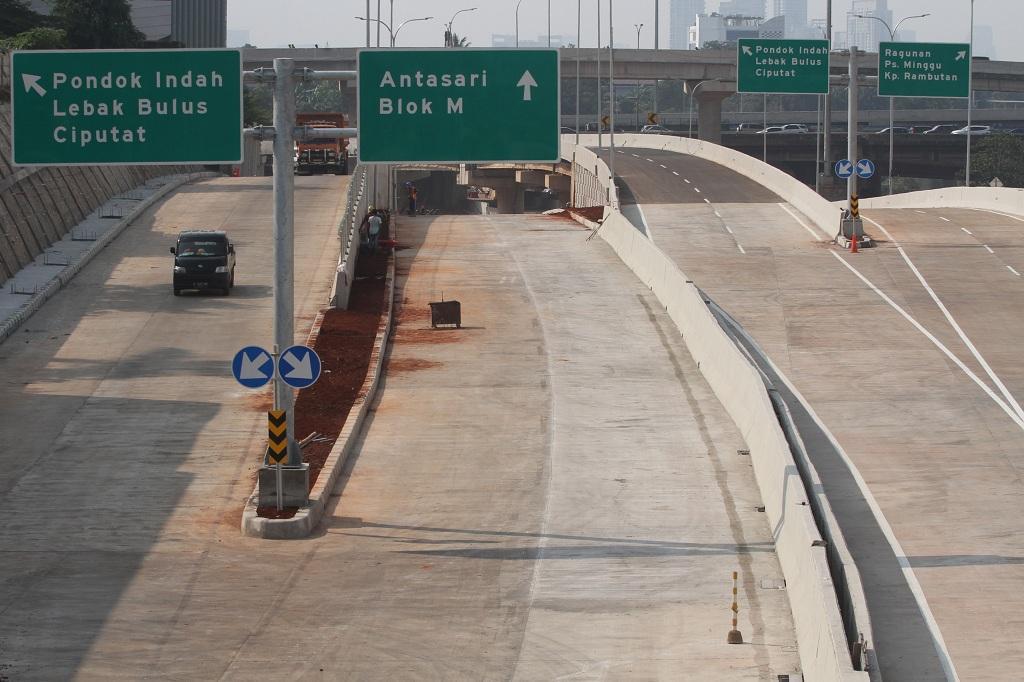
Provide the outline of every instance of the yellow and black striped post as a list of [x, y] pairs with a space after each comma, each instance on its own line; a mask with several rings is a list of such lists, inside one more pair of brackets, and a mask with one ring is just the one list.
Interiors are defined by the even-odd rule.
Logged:
[[738, 628], [738, 606], [737, 599], [738, 589], [737, 585], [738, 577], [738, 573], [734, 571], [732, 574], [733, 583], [732, 592], [732, 602], [731, 606], [732, 616], [732, 629], [728, 632], [727, 641], [728, 644], [743, 644], [743, 639], [742, 635]]
[[849, 201], [850, 207], [849, 205], [851, 217], [855, 219], [859, 217], [859, 199], [856, 194], [852, 194]]
[[270, 410], [268, 414], [268, 446], [267, 455], [268, 463], [272, 465], [283, 464], [288, 455], [287, 419], [285, 410]]

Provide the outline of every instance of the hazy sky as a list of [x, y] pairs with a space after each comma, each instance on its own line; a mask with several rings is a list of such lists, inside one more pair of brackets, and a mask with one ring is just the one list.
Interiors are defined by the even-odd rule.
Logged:
[[[228, 29], [249, 30], [251, 43], [263, 47], [283, 46], [290, 43], [338, 46], [365, 45], [365, 24], [353, 18], [365, 14], [367, 0], [229, 0]], [[477, 11], [460, 14], [455, 23], [455, 33], [466, 36], [475, 47], [488, 47], [493, 33], [514, 33], [516, 0], [394, 0], [396, 24], [411, 17], [435, 16], [433, 21], [410, 23], [401, 30], [398, 40], [400, 46], [440, 46], [443, 42], [444, 25], [458, 9], [476, 6]], [[930, 12], [933, 16], [908, 22], [904, 27], [916, 31], [916, 40], [967, 42], [969, 38], [970, 0], [888, 0], [896, 21], [905, 16]], [[976, 0], [974, 25], [992, 27], [996, 52], [992, 57], [1005, 60], [1024, 61], [1024, 44], [1018, 33], [1024, 24], [1024, 3], [1019, 0]], [[643, 23], [641, 46], [652, 47], [655, 0], [619, 0], [615, 4], [615, 46], [632, 47], [636, 45], [635, 23]], [[520, 38], [533, 38], [546, 33], [547, 0], [520, 0]], [[577, 3], [573, 0], [550, 0], [552, 33], [575, 37], [576, 33]], [[599, 0], [583, 0], [583, 47], [596, 45], [596, 8]], [[834, 0], [833, 15], [837, 30], [844, 30], [850, 0]], [[668, 47], [668, 0], [661, 0], [661, 47]], [[824, 18], [826, 0], [808, 0], [809, 19]], [[601, 0], [605, 38], [607, 44], [607, 0]], [[381, 0], [382, 18], [388, 21], [389, 0]], [[717, 9], [719, 0], [708, 0], [708, 11]], [[378, 0], [371, 0], [371, 9], [375, 14]]]

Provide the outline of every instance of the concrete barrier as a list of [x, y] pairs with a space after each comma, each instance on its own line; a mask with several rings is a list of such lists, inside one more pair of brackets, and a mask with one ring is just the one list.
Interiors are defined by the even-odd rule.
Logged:
[[[782, 199], [804, 214], [826, 239], [832, 240], [839, 231], [840, 208], [817, 194], [808, 186], [783, 171], [750, 156], [713, 143], [668, 135], [616, 134], [616, 146], [627, 146], [670, 151], [693, 156], [725, 166], [745, 176], [778, 194]], [[580, 135], [580, 145], [587, 147], [597, 146], [596, 134]], [[563, 144], [563, 158], [571, 159], [571, 146], [567, 139]], [[606, 146], [609, 139], [605, 136]], [[574, 136], [565, 136], [574, 140]]]
[[359, 230], [363, 217], [366, 213], [369, 205], [369, 189], [367, 183], [367, 168], [358, 165], [352, 174], [347, 196], [346, 203], [338, 229], [340, 244], [339, 262], [329, 300], [329, 306], [345, 309], [347, 308], [353, 282], [360, 243], [360, 235]]
[[860, 209], [913, 208], [925, 209], [930, 208], [951, 208], [984, 209], [1024, 216], [1024, 189], [979, 187], [955, 187], [904, 193], [860, 200]]
[[[375, 398], [381, 376], [387, 341], [392, 328], [395, 284], [395, 259], [393, 254], [389, 261], [386, 279], [385, 310], [378, 328], [371, 355], [370, 367], [347, 419], [310, 493], [308, 506], [298, 510], [294, 517], [289, 519], [270, 519], [257, 516], [259, 494], [258, 486], [246, 503], [242, 518], [242, 533], [247, 536], [269, 539], [298, 539], [308, 536], [319, 524], [341, 472], [356, 443], [371, 404]], [[312, 348], [318, 335], [322, 313], [314, 324], [306, 344]]]

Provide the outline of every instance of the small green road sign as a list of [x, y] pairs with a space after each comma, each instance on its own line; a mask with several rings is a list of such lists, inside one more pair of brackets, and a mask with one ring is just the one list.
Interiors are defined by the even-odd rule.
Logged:
[[438, 49], [416, 50], [390, 49], [386, 50], [360, 50], [358, 60], [359, 126], [358, 154], [361, 162], [378, 163], [401, 162], [554, 162], [560, 158], [560, 87], [558, 50], [545, 49]]
[[17, 51], [12, 54], [12, 144], [14, 165], [67, 165], [219, 163], [240, 163], [242, 156], [242, 118], [241, 51], [236, 49]]
[[969, 96], [971, 59], [970, 44], [960, 43], [929, 43], [883, 42], [879, 44], [878, 96], [965, 98]]
[[739, 39], [737, 49], [737, 91], [743, 93], [813, 94], [828, 94], [829, 72], [829, 43], [825, 40], [750, 39]]

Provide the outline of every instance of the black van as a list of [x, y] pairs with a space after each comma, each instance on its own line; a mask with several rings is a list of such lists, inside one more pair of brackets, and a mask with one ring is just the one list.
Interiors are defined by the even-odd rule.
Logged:
[[225, 295], [229, 295], [234, 284], [235, 250], [226, 233], [222, 231], [189, 230], [181, 232], [178, 237], [176, 246], [170, 248], [170, 252], [175, 255], [173, 274], [173, 295], [179, 295], [183, 289], [218, 289]]

